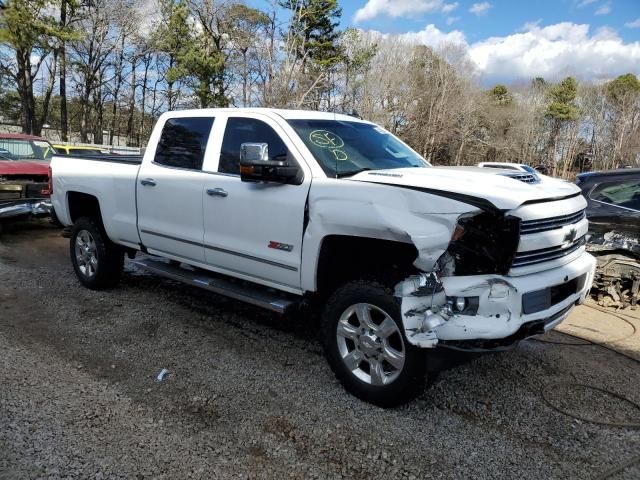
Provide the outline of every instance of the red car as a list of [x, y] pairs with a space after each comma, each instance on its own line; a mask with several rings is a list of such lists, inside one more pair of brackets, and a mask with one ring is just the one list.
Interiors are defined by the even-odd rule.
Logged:
[[51, 210], [51, 204], [49, 198], [49, 161], [55, 152], [50, 142], [40, 137], [22, 134], [0, 133], [0, 222], [7, 218], [25, 215], [48, 215]]

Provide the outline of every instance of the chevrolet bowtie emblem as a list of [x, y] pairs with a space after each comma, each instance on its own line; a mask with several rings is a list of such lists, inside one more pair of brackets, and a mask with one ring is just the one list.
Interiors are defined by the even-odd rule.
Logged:
[[565, 243], [573, 243], [575, 240], [577, 236], [577, 230], [574, 228], [573, 228], [565, 235], [564, 240]]

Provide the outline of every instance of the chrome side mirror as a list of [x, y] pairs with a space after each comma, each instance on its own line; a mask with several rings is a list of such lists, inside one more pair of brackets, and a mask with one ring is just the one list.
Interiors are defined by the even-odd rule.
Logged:
[[242, 181], [253, 182], [282, 183], [300, 184], [302, 181], [302, 171], [296, 166], [288, 166], [286, 159], [281, 160], [270, 160], [268, 145], [267, 143], [242, 143], [240, 147], [240, 175]]
[[269, 162], [268, 143], [242, 143], [240, 149], [240, 164], [261, 164]]

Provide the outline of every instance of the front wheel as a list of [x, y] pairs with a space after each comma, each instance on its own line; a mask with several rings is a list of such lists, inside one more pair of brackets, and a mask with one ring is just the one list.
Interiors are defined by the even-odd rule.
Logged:
[[70, 238], [70, 254], [75, 273], [79, 280], [85, 287], [96, 290], [114, 287], [118, 282], [124, 265], [124, 253], [122, 249], [110, 241], [101, 223], [94, 218], [82, 217], [77, 220], [73, 226]]
[[332, 369], [344, 387], [356, 397], [382, 407], [392, 407], [409, 401], [422, 391], [426, 380], [426, 362], [424, 352], [407, 341], [402, 327], [400, 307], [390, 290], [375, 282], [357, 281], [348, 283], [337, 290], [329, 300], [323, 315], [322, 336], [326, 355]]

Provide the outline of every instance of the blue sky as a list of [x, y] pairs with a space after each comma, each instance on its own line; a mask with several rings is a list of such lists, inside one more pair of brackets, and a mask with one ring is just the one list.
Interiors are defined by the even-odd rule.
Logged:
[[[409, 43], [418, 43], [428, 45], [436, 49], [450, 43], [462, 45], [466, 50], [480, 80], [485, 85], [499, 82], [512, 83], [527, 81], [538, 75], [553, 82], [571, 74], [581, 81], [596, 82], [605, 81], [625, 73], [633, 73], [640, 76], [640, 0], [341, 0], [342, 14], [341, 27], [356, 27], [364, 31], [376, 31], [379, 38], [397, 37]], [[248, 0], [252, 5], [265, 6], [271, 0]]]
[[[494, 36], [506, 36], [522, 30], [525, 24], [539, 21], [541, 25], [550, 25], [565, 22], [580, 24], [589, 24], [593, 31], [603, 27], [612, 28], [626, 42], [640, 41], [640, 24], [635, 28], [630, 28], [624, 25], [640, 18], [640, 0], [556, 0], [488, 0], [449, 0], [444, 2], [407, 0], [401, 1], [389, 1], [343, 0], [340, 4], [343, 9], [342, 25], [376, 30], [387, 33], [398, 33], [421, 30], [426, 24], [433, 24], [442, 31], [461, 30], [469, 42], [474, 42]], [[393, 18], [384, 13], [371, 19], [354, 22], [354, 16], [358, 10], [371, 3], [388, 4], [391, 11], [396, 10], [393, 4], [414, 6], [409, 14]], [[480, 9], [481, 14], [475, 14], [470, 11], [474, 4], [484, 4], [490, 4], [486, 10]], [[443, 7], [420, 13], [420, 4], [425, 10], [440, 3]], [[457, 5], [449, 12], [443, 5]]]

